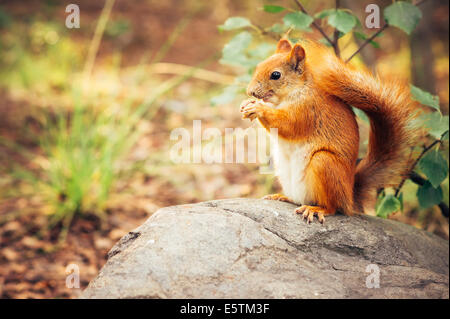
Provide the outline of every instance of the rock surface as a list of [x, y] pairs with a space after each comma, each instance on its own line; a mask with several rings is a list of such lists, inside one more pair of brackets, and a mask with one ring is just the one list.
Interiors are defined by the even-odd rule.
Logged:
[[[163, 208], [156, 212], [142, 225], [122, 238], [110, 251], [107, 263], [83, 293], [82, 298], [449, 298], [449, 242], [411, 226], [397, 222], [369, 216], [354, 216], [350, 217], [339, 215], [327, 217], [324, 226], [316, 222], [308, 225], [293, 213], [294, 206], [282, 202], [246, 199], [230, 199]], [[379, 288], [368, 288], [365, 281], [374, 284], [373, 278], [377, 276], [377, 266], [379, 270]]]

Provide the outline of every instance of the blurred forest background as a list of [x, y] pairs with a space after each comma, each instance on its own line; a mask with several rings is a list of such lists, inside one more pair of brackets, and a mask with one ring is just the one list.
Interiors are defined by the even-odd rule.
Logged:
[[[295, 1], [227, 0], [214, 1], [194, 0], [177, 1], [133, 0], [99, 1], [77, 0], [80, 10], [80, 29], [69, 29], [65, 27], [67, 1], [48, 0], [0, 1], [0, 298], [72, 298], [80, 295], [80, 289], [66, 288], [66, 266], [72, 263], [80, 267], [81, 289], [85, 287], [106, 261], [106, 254], [116, 241], [139, 225], [160, 207], [231, 197], [259, 197], [280, 190], [272, 175], [260, 174], [257, 164], [174, 164], [169, 157], [169, 151], [174, 142], [170, 140], [170, 132], [179, 126], [192, 130], [192, 120], [202, 120], [202, 127], [233, 128], [250, 126], [239, 117], [239, 104], [244, 97], [241, 91], [230, 99], [224, 92], [242, 71], [219, 62], [223, 46], [234, 36], [217, 28], [231, 16], [243, 16], [266, 28], [279, 22], [284, 13], [269, 14], [261, 9], [269, 3], [296, 9]], [[387, 29], [377, 40], [378, 45], [368, 46], [353, 60], [383, 74], [408, 78], [414, 85], [439, 97], [441, 113], [449, 114], [448, 0], [429, 0], [419, 5], [424, 17], [410, 37], [396, 28]], [[417, 185], [408, 181], [404, 186], [404, 210], [388, 217], [449, 238], [448, 221], [437, 206], [424, 209], [416, 202]], [[393, 1], [365, 1], [340, 0], [341, 7], [348, 8], [364, 22], [366, 5], [376, 3], [383, 9]], [[326, 0], [300, 1], [311, 14], [334, 6], [336, 1]], [[354, 35], [342, 39], [342, 56], [348, 56], [363, 40]], [[448, 176], [444, 184], [444, 201], [448, 207]], [[276, 40], [261, 35], [260, 41], [274, 45]], [[362, 135], [367, 136], [367, 124], [361, 123]], [[314, 29], [307, 36], [317, 38], [321, 35]], [[332, 28], [323, 28], [332, 35]]]

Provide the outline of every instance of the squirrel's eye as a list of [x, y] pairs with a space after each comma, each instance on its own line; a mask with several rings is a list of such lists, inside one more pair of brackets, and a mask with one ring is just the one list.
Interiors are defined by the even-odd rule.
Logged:
[[270, 79], [273, 80], [277, 80], [281, 77], [281, 73], [279, 71], [275, 71], [271, 73]]

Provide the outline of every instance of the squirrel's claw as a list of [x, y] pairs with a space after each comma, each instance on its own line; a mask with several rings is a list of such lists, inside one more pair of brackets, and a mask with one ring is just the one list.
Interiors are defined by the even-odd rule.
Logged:
[[309, 224], [314, 220], [314, 216], [317, 215], [318, 221], [322, 224], [324, 223], [325, 219], [324, 217], [325, 213], [325, 209], [321, 207], [317, 206], [316, 206], [303, 205], [299, 207], [294, 211], [298, 214], [302, 214], [302, 218]]

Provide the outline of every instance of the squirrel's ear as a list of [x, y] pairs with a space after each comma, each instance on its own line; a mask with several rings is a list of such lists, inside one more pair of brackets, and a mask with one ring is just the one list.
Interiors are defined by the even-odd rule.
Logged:
[[282, 39], [278, 42], [277, 46], [276, 53], [288, 52], [291, 51], [292, 47], [291, 43], [286, 39]]
[[288, 58], [290, 63], [295, 71], [298, 71], [303, 72], [305, 58], [306, 56], [304, 48], [299, 44], [295, 44], [295, 45], [292, 49], [290, 54]]

